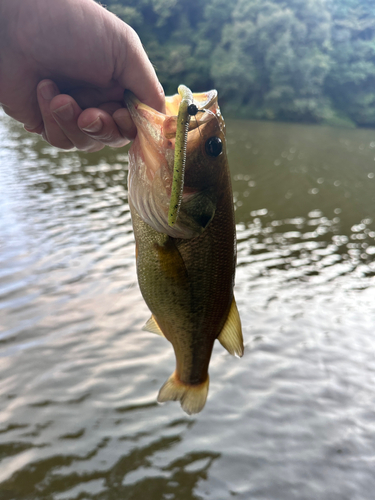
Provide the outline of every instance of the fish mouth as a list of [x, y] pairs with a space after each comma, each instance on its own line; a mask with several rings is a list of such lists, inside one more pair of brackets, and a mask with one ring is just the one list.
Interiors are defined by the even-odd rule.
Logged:
[[[180, 93], [172, 96], [166, 96], [165, 101], [166, 113], [161, 113], [143, 103], [129, 90], [125, 90], [124, 95], [124, 101], [137, 127], [145, 131], [150, 130], [144, 120], [146, 119], [155, 125], [159, 130], [163, 128], [164, 120], [169, 117], [173, 118], [168, 123], [167, 130], [165, 130], [164, 137], [173, 134], [173, 128], [172, 123], [176, 121], [181, 101]], [[211, 91], [200, 93], [193, 93], [193, 102], [197, 107], [197, 114], [209, 110], [215, 113], [218, 108], [217, 101], [217, 90], [209, 90]], [[189, 130], [196, 128], [198, 126], [193, 123], [189, 126]], [[207, 119], [199, 120], [203, 122]]]
[[[147, 163], [154, 170], [154, 166], [158, 164], [159, 154], [165, 154], [165, 149], [170, 149], [174, 148], [174, 140], [176, 135], [177, 125], [177, 117], [181, 101], [181, 97], [178, 93], [172, 96], [166, 96], [165, 101], [166, 113], [161, 113], [143, 103], [130, 91], [126, 90], [124, 93], [124, 100], [127, 107], [136, 126], [141, 148], [144, 154]], [[196, 107], [196, 113], [189, 124], [189, 132], [190, 132], [210, 122], [215, 117], [220, 119], [221, 115], [218, 105], [216, 89], [201, 93], [193, 93], [193, 103]], [[194, 145], [192, 143], [193, 136], [190, 133], [187, 147], [191, 149]], [[147, 162], [148, 155], [150, 157]]]
[[[143, 220], [157, 231], [165, 233], [176, 238], [192, 238], [203, 230], [197, 227], [194, 222], [185, 217], [182, 210], [180, 220], [173, 228], [169, 227], [167, 222], [169, 205], [171, 193], [178, 110], [181, 102], [181, 97], [178, 93], [165, 99], [166, 113], [161, 113], [143, 103], [131, 92], [126, 90], [124, 94], [124, 100], [137, 129], [137, 135], [129, 152], [129, 178], [128, 182], [129, 200]], [[190, 119], [186, 154], [188, 158], [204, 146], [203, 138], [209, 136], [211, 128], [219, 128], [224, 135], [224, 124], [217, 101], [217, 90], [212, 90], [207, 92], [193, 94], [194, 114]], [[183, 196], [183, 204], [188, 201], [199, 190], [199, 186], [189, 185], [186, 181]], [[189, 161], [187, 160], [186, 173], [189, 173]]]
[[143, 103], [130, 91], [125, 91], [124, 96], [124, 100], [137, 129], [137, 136], [132, 146], [133, 152], [136, 157], [140, 156], [143, 162], [147, 165], [148, 175], [152, 178], [163, 159], [164, 151], [168, 146], [163, 135], [163, 125], [166, 118], [165, 114], [159, 112]]

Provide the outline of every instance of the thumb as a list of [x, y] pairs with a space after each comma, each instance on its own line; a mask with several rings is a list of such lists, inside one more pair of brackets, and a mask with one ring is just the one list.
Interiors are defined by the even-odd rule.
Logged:
[[123, 35], [121, 43], [123, 44], [120, 57], [116, 68], [118, 68], [118, 73], [115, 78], [123, 88], [132, 91], [140, 101], [161, 112], [165, 113], [165, 95], [162, 86], [157, 77], [154, 69], [146, 53], [136, 32], [129, 26], [123, 23]]

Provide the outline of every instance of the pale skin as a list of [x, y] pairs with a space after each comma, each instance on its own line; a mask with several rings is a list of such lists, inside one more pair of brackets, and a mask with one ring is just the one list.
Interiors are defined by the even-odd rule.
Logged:
[[29, 132], [41, 134], [51, 145], [64, 149], [76, 148], [89, 152], [98, 151], [106, 145], [113, 147], [122, 147], [135, 137], [136, 129], [128, 111], [124, 106], [122, 98], [125, 89], [131, 90], [141, 101], [159, 111], [164, 112], [164, 93], [160, 83], [137, 35], [132, 28], [92, 0], [0, 0], [0, 102], [8, 115], [22, 123]]

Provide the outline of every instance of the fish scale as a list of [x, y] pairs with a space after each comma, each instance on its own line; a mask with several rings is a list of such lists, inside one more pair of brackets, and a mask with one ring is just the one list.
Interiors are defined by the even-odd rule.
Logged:
[[[129, 176], [133, 179], [128, 193], [137, 252], [137, 271], [140, 290], [152, 314], [145, 328], [163, 336], [172, 343], [176, 358], [175, 371], [160, 390], [157, 401], [179, 400], [187, 414], [199, 413], [205, 405], [209, 382], [208, 369], [214, 343], [217, 338], [231, 354], [243, 355], [243, 345], [241, 325], [233, 294], [236, 254], [236, 241], [232, 190], [225, 145], [225, 131], [224, 122], [218, 108], [216, 91], [192, 95], [202, 111], [202, 120], [190, 128], [187, 136], [184, 186], [179, 213], [173, 228], [168, 227], [168, 211], [173, 172], [173, 136], [173, 118], [155, 111], [140, 102], [130, 93], [125, 93], [125, 100], [137, 128], [137, 136], [130, 151]], [[177, 112], [181, 96], [167, 98], [167, 109]], [[163, 135], [165, 121], [168, 125], [168, 134]], [[214, 139], [215, 148], [206, 147]]]

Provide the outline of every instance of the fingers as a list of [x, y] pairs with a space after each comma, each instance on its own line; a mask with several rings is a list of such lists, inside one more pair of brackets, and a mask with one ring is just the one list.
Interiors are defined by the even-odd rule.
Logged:
[[44, 80], [38, 84], [37, 91], [37, 97], [43, 121], [44, 128], [41, 135], [53, 146], [63, 149], [70, 149], [74, 147], [74, 144], [69, 139], [56, 121], [50, 108], [51, 102], [54, 98], [59, 95], [59, 90], [54, 82], [50, 80]]
[[64, 149], [70, 149], [74, 147], [80, 150], [90, 152], [98, 151], [106, 145], [113, 147], [121, 147], [127, 144], [129, 140], [135, 137], [135, 128], [127, 111], [124, 110], [128, 117], [119, 121], [119, 126], [111, 116], [120, 110], [120, 103], [112, 102], [107, 102], [99, 108], [90, 108], [83, 111], [72, 97], [68, 95], [60, 94], [56, 85], [50, 80], [43, 80], [38, 86], [37, 92], [39, 105], [43, 120], [42, 130], [38, 129], [29, 130], [33, 132], [42, 133], [43, 137], [52, 145]]
[[[39, 134], [43, 128], [42, 118], [35, 95], [35, 89], [34, 94], [25, 92], [24, 94], [21, 92], [17, 93], [13, 89], [13, 94], [9, 100], [11, 101], [11, 105], [2, 104], [2, 107], [5, 113], [16, 120], [24, 124], [25, 129], [29, 131], [34, 131]], [[4, 95], [8, 89], [3, 89], [1, 78], [0, 79], [0, 99], [2, 100], [1, 91], [4, 90]], [[8, 95], [11, 93], [9, 90]]]
[[128, 110], [125, 108], [121, 108], [114, 112], [113, 117], [114, 120], [122, 135], [126, 137], [130, 140], [136, 139], [137, 130]]
[[81, 108], [78, 105], [70, 96], [60, 94], [56, 85], [50, 80], [45, 80], [39, 83], [37, 90], [38, 101], [42, 116], [44, 125], [43, 137], [53, 146], [63, 149], [71, 149], [74, 147], [83, 151], [94, 152], [101, 149], [105, 146], [81, 131], [77, 124], [78, 118], [82, 112]]
[[119, 84], [112, 83], [105, 88], [95, 88], [84, 86], [77, 87], [73, 89], [67, 89], [67, 92], [61, 92], [63, 93], [67, 93], [72, 96], [82, 109], [86, 109], [90, 107], [100, 108], [102, 103], [113, 102], [122, 103], [124, 90]]
[[[91, 138], [101, 142], [102, 144], [114, 147], [122, 147], [129, 143], [129, 137], [127, 134], [128, 130], [120, 130], [113, 118], [108, 112], [102, 109], [94, 108], [90, 108], [83, 111], [79, 117], [77, 124], [80, 129]], [[107, 108], [110, 109], [110, 107], [107, 103]]]

